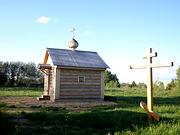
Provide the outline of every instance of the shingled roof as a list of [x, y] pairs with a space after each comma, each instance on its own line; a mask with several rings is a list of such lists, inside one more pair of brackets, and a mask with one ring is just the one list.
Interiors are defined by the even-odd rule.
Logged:
[[102, 59], [98, 54], [97, 52], [83, 51], [75, 50], [75, 51], [63, 49], [47, 48], [47, 50], [46, 54], [49, 55], [52, 60], [53, 65], [56, 65], [62, 67], [73, 67], [90, 68], [101, 68], [106, 69], [104, 68], [109, 68], [108, 66]]

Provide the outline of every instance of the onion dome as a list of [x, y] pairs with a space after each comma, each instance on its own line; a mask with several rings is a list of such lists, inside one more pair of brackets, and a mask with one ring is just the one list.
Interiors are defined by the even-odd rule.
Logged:
[[75, 50], [79, 45], [79, 43], [73, 38], [68, 42], [68, 46], [71, 50], [75, 51]]

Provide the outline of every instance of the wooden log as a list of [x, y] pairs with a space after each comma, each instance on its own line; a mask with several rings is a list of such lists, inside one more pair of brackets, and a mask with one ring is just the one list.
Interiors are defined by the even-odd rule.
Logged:
[[60, 92], [60, 96], [100, 96], [100, 92]]
[[88, 70], [78, 69], [62, 69], [61, 67], [61, 72], [64, 73], [62, 72], [67, 73], [88, 73], [86, 72], [93, 74], [94, 73], [95, 74], [101, 72], [101, 71], [92, 70], [86, 69]]
[[76, 82], [60, 82], [60, 85], [73, 85], [71, 84], [78, 85], [102, 85], [100, 83], [96, 82], [89, 83], [89, 82], [82, 83]]
[[79, 93], [80, 92], [99, 92], [100, 94], [100, 90], [98, 89], [68, 89], [64, 90], [65, 89], [61, 90], [61, 93], [65, 92], [66, 93], [75, 92]]
[[100, 99], [100, 96], [73, 96], [69, 95], [67, 96], [60, 96], [59, 100], [60, 99]]
[[75, 90], [80, 89], [91, 89], [89, 90], [94, 89], [99, 90], [101, 88], [100, 85], [91, 86], [87, 85], [68, 85], [70, 86], [66, 85], [61, 85], [60, 88], [62, 90], [66, 90], [71, 89]]

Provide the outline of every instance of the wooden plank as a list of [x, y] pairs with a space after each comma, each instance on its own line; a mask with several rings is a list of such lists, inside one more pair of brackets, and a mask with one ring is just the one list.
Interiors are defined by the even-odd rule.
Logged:
[[82, 86], [78, 85], [62, 85], [61, 84], [60, 89], [66, 89], [64, 90], [69, 89], [101, 89], [100, 85], [93, 85], [95, 86], [89, 85], [80, 85]]
[[[82, 76], [77, 74], [78, 75], [63, 75], [61, 74], [60, 78], [63, 79], [78, 79], [78, 76]], [[88, 75], [90, 76], [86, 75], [81, 75], [84, 76], [85, 76], [86, 79], [91, 80], [99, 80], [101, 78], [98, 74], [98, 76], [96, 76]]]
[[60, 96], [59, 100], [60, 99], [100, 99], [100, 96], [74, 96], [68, 95], [70, 96]]
[[65, 70], [65, 69], [70, 70], [76, 70], [74, 69], [78, 70], [82, 70], [95, 71], [105, 71], [105, 68], [89, 68], [75, 67], [67, 67], [63, 66], [65, 67], [61, 66], [56, 66], [59, 68]]
[[47, 61], [49, 57], [48, 50], [46, 50], [44, 59], [44, 63], [42, 64], [47, 64]]
[[65, 75], [61, 74], [60, 77], [62, 79], [71, 79], [69, 78], [77, 79], [78, 77], [78, 75]]
[[69, 80], [61, 79], [61, 83], [60, 81], [61, 84], [70, 83], [75, 84], [76, 83], [80, 85], [85, 84], [83, 85], [90, 84], [96, 84], [94, 83], [98, 84], [101, 84], [101, 81], [99, 80], [93, 80], [95, 81], [91, 80], [85, 80], [85, 82], [78, 82], [78, 80], [69, 79], [71, 80]]
[[68, 79], [70, 76], [72, 77], [80, 76], [93, 77], [91, 78], [95, 77], [100, 78], [101, 76], [101, 74], [97, 74], [85, 73], [87, 74], [79, 73], [61, 73], [60, 76], [61, 78], [65, 78], [65, 75]]
[[60, 78], [61, 80], [61, 82], [78, 82], [78, 78]]
[[102, 71], [101, 74], [101, 99], [104, 99], [104, 71]]
[[79, 88], [100, 88], [101, 86], [99, 83], [95, 85], [87, 84], [83, 84], [83, 85], [78, 83], [76, 84], [61, 84], [60, 88], [65, 88], [63, 89], [70, 88], [76, 88], [74, 89]]
[[96, 83], [97, 83], [101, 84], [101, 80], [88, 80], [86, 79], [85, 83], [84, 81], [85, 85], [87, 83], [93, 83], [91, 84]]
[[[78, 82], [78, 78], [60, 78], [61, 80], [61, 82]], [[90, 82], [94, 83], [92, 82], [101, 83], [101, 79], [100, 78], [94, 79], [89, 79], [85, 77], [85, 84], [87, 82], [92, 83]]]
[[98, 89], [63, 89], [59, 92], [78, 92], [76, 93], [81, 92], [100, 92], [100, 90]]
[[78, 72], [87, 73], [85, 72], [97, 73], [101, 71], [91, 70], [90, 70], [76, 69], [61, 69], [61, 72], [67, 72], [71, 73]]
[[60, 92], [60, 96], [100, 96], [100, 92]]
[[83, 85], [100, 85], [100, 83], [92, 82], [94, 83], [85, 82], [85, 83], [71, 82], [60, 82], [60, 85], [69, 85], [73, 84], [78, 85], [76, 84]]

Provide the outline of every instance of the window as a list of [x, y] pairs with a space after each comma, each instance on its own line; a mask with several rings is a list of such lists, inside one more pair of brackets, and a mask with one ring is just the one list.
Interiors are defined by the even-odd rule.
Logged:
[[78, 82], [80, 83], [84, 83], [85, 81], [85, 76], [78, 76]]

